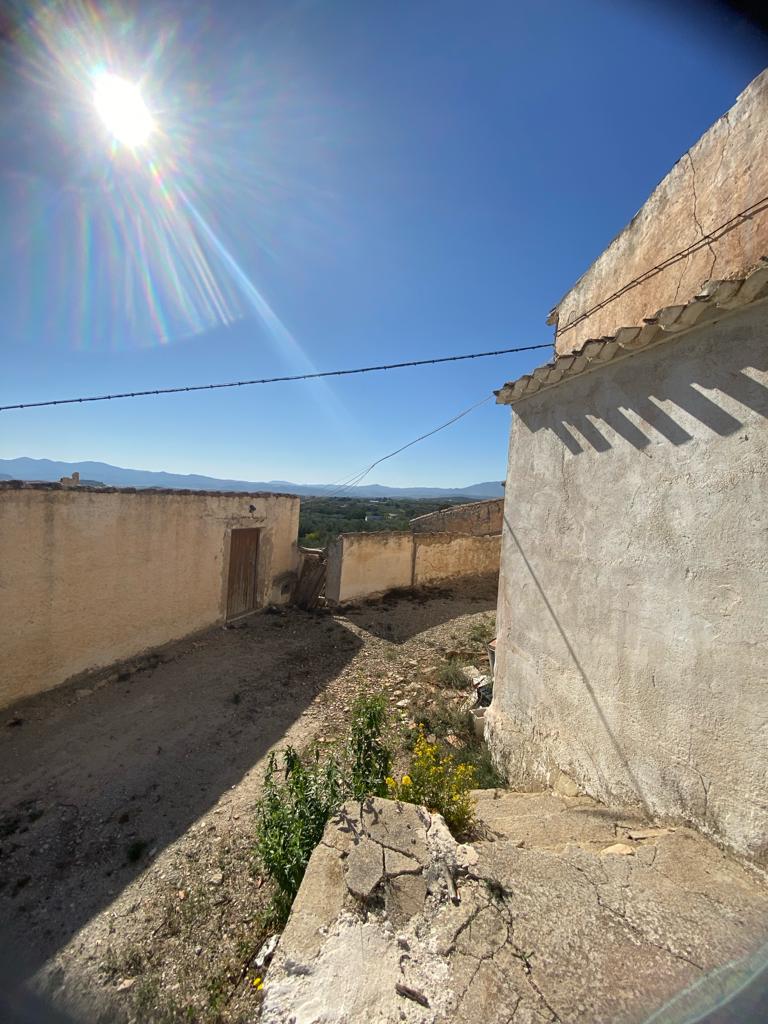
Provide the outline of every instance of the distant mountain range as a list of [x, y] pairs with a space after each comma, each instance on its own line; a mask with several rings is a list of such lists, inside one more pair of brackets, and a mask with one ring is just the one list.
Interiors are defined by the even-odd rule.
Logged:
[[[232, 491], [271, 491], [308, 496], [328, 496], [334, 491], [332, 486], [320, 484], [297, 484], [282, 480], [256, 481], [221, 479], [200, 475], [187, 475], [122, 468], [99, 462], [63, 462], [23, 457], [9, 460], [0, 459], [0, 480], [56, 481], [77, 471], [83, 481], [99, 481], [108, 486], [126, 487]], [[368, 498], [396, 497], [405, 498], [465, 498], [469, 501], [504, 496], [501, 482], [492, 481], [460, 488], [390, 487], [374, 484], [350, 488], [344, 491], [345, 496]]]

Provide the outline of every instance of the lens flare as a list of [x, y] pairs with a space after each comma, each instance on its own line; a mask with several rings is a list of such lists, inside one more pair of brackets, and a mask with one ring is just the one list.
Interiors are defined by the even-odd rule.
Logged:
[[[14, 36], [13, 58], [18, 67], [19, 101], [0, 108], [0, 133], [9, 138], [29, 123], [36, 127], [36, 147], [10, 181], [14, 261], [24, 269], [11, 321], [22, 335], [32, 326], [79, 348], [119, 348], [169, 343], [246, 319], [258, 320], [264, 329], [253, 335], [271, 345], [280, 360], [298, 372], [315, 368], [255, 283], [233, 238], [244, 240], [246, 253], [269, 252], [270, 197], [282, 197], [288, 184], [270, 168], [270, 130], [284, 113], [273, 82], [254, 78], [250, 60], [243, 65], [228, 60], [220, 81], [201, 58], [210, 32], [207, 16], [175, 20], [160, 5], [149, 14], [122, 0], [34, 0]], [[214, 6], [202, 3], [195, 10], [215, 16]], [[251, 143], [242, 143], [244, 125], [251, 134]]]
[[94, 104], [99, 115], [110, 133], [120, 142], [129, 147], [133, 148], [145, 144], [155, 129], [155, 123], [142, 97], [138, 86], [111, 73], [101, 71], [94, 76]]

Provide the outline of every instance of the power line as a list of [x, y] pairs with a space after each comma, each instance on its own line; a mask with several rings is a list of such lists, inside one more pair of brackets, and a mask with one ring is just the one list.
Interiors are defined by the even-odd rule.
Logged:
[[[600, 302], [591, 307], [563, 328], [557, 331], [558, 337], [585, 320], [623, 294], [704, 247], [721, 238], [740, 223], [768, 209], [768, 196], [765, 196], [687, 247], [674, 254], [629, 282]], [[435, 429], [417, 438], [393, 452], [377, 460], [366, 469], [354, 475], [338, 485], [330, 485], [337, 488], [326, 497], [334, 497], [356, 486], [378, 465], [409, 447], [449, 426], [492, 398], [492, 394], [478, 402]], [[533, 349], [547, 346], [532, 346]]]
[[491, 400], [494, 396], [491, 394], [456, 415], [444, 423], [407, 443], [394, 451], [376, 460], [365, 469], [349, 478], [340, 484], [330, 486], [338, 489], [322, 496], [327, 498], [336, 497], [356, 486], [377, 466], [383, 462], [399, 454], [410, 447], [450, 426], [484, 404]]
[[131, 398], [249, 386], [285, 382], [290, 382], [368, 373], [396, 369], [499, 356], [508, 354], [532, 351], [552, 347], [550, 342], [533, 345], [483, 352], [355, 368], [230, 382], [163, 388], [130, 392], [23, 403], [0, 406], [0, 412], [4, 411]]
[[[352, 375], [491, 357], [550, 348], [550, 342], [491, 351], [347, 369], [228, 382], [154, 389], [102, 395], [12, 404], [0, 406], [0, 412], [15, 410], [94, 402], [211, 390]], [[743, 222], [768, 209], [768, 196], [764, 196], [693, 243], [645, 271], [599, 302], [590, 307], [562, 328], [558, 327], [556, 333], [557, 338], [580, 324], [617, 298], [703, 248], [709, 246]]]
[[559, 337], [587, 319], [595, 313], [636, 286], [645, 282], [675, 264], [717, 241], [741, 223], [768, 209], [768, 196], [765, 196], [688, 246], [672, 255], [628, 282], [615, 292], [586, 310], [565, 326], [557, 329], [556, 334]]

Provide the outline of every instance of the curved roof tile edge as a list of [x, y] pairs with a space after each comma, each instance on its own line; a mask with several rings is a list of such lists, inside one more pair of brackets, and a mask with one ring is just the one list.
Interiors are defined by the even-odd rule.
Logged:
[[497, 404], [511, 405], [543, 390], [547, 390], [567, 380], [596, 368], [614, 359], [633, 354], [674, 338], [715, 318], [718, 312], [738, 309], [768, 297], [768, 257], [763, 257], [757, 267], [747, 277], [731, 280], [713, 280], [706, 283], [699, 294], [686, 304], [668, 306], [661, 309], [653, 316], [645, 319], [641, 326], [622, 327], [612, 336], [585, 341], [578, 351], [560, 356], [513, 381], [508, 382], [495, 392]]

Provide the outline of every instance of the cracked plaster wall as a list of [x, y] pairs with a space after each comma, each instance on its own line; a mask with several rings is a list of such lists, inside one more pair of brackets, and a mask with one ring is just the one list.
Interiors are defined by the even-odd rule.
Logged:
[[704, 237], [738, 213], [768, 195], [768, 69], [746, 88], [730, 111], [720, 118], [681, 159], [661, 182], [637, 214], [557, 305], [549, 322], [557, 322], [556, 351], [560, 356], [580, 348], [586, 340], [612, 335], [622, 326], [637, 326], [662, 307], [690, 300], [707, 280], [744, 276], [768, 251], [768, 207], [724, 235], [623, 294], [566, 331], [570, 323], [644, 272]]
[[643, 805], [651, 815], [690, 822], [755, 858], [768, 855], [768, 433], [768, 303], [763, 302], [695, 330], [680, 339], [604, 367], [515, 404], [510, 443], [498, 615], [497, 663], [493, 703], [486, 717], [486, 739], [514, 784], [553, 784], [562, 769], [589, 794], [614, 805]]

